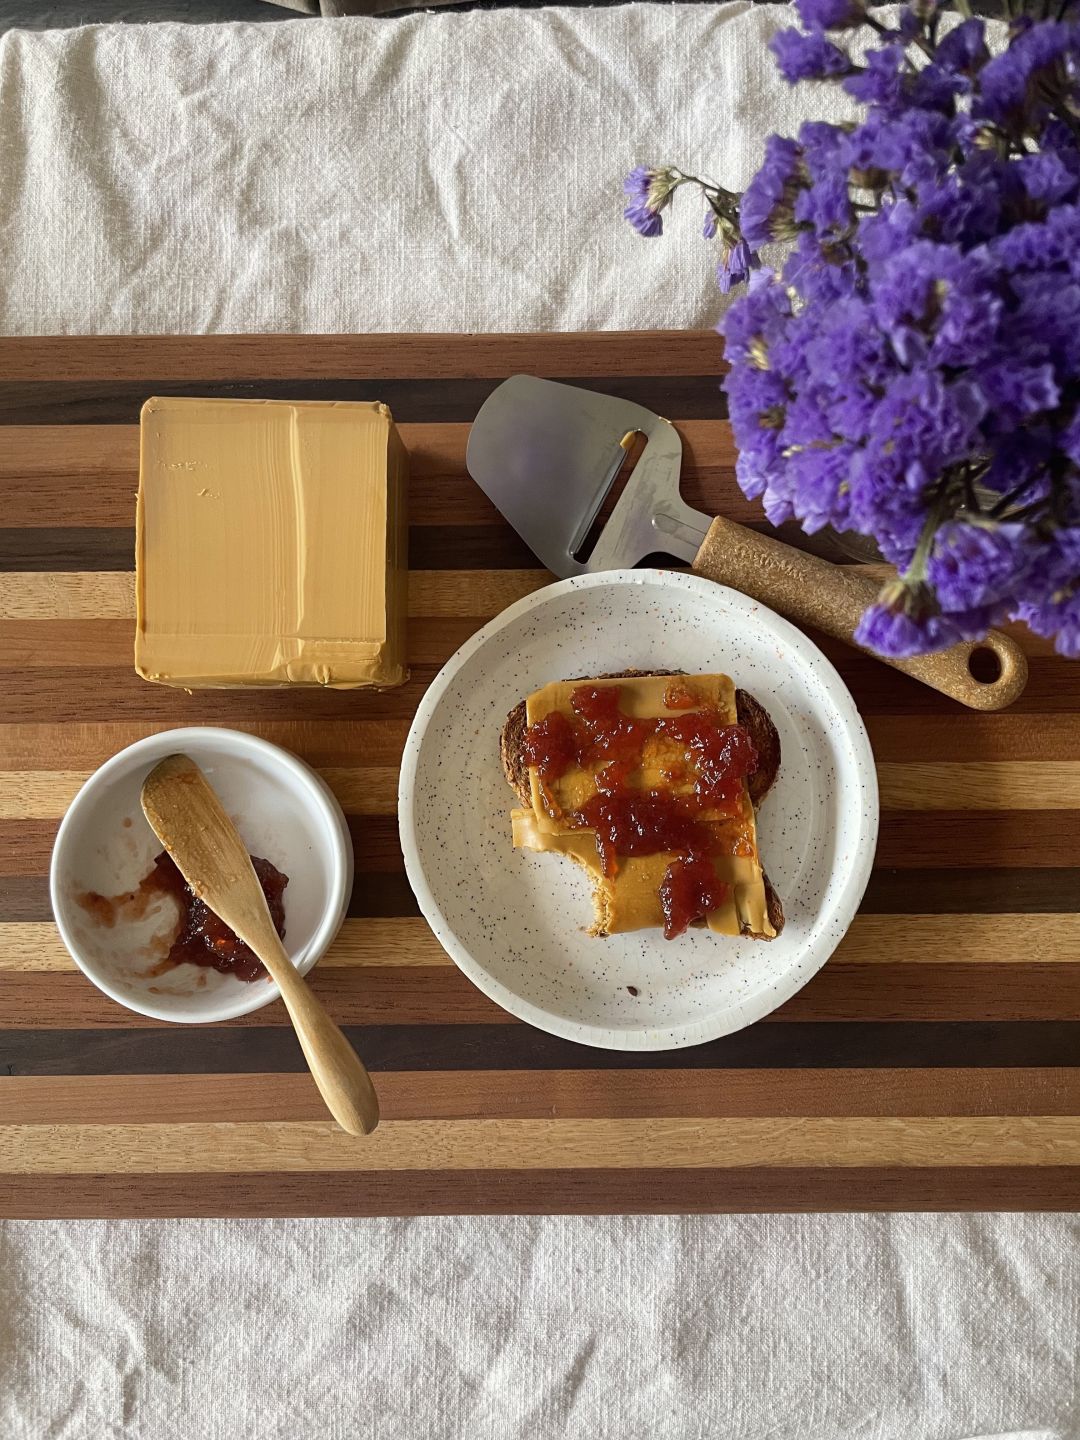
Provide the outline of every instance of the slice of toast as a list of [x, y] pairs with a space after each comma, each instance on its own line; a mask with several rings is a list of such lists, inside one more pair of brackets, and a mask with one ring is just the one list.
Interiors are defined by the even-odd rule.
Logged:
[[[758, 767], [747, 779], [748, 792], [755, 811], [760, 808], [778, 773], [781, 756], [779, 735], [765, 708], [748, 692], [737, 688], [735, 693], [737, 721], [749, 732], [758, 756]], [[506, 717], [500, 736], [500, 754], [505, 776], [525, 811], [532, 808], [532, 797], [529, 770], [522, 753], [524, 736], [527, 726], [526, 702], [523, 698]], [[785, 921], [782, 903], [767, 875], [762, 873], [768, 919], [776, 935], [781, 934]], [[687, 672], [630, 669], [588, 677], [573, 677], [585, 683], [592, 679], [632, 679], [649, 675], [676, 676]], [[599, 887], [595, 894], [596, 920], [591, 933], [602, 936], [607, 934], [605, 899]], [[767, 940], [774, 936], [745, 928], [742, 933], [751, 938]]]

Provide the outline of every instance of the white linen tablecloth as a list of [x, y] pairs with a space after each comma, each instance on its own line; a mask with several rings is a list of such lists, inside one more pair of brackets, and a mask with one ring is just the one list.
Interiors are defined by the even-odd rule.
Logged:
[[[763, 44], [784, 10], [733, 4], [417, 14], [394, 20], [285, 21], [271, 25], [193, 26], [170, 24], [9, 33], [0, 43], [0, 333], [399, 332], [683, 328], [713, 324], [719, 311], [713, 273], [718, 250], [701, 238], [702, 204], [684, 193], [666, 240], [642, 240], [622, 219], [621, 179], [636, 163], [671, 162], [739, 188], [755, 170], [765, 129], [795, 125], [807, 100], [781, 83]], [[823, 89], [819, 100], [832, 110], [836, 91]]]
[[943, 1218], [907, 1216], [300, 1221], [21, 1222], [0, 1229], [0, 1433], [8, 1440], [463, 1440], [963, 1440], [974, 1435], [1069, 1440], [1078, 1435], [1078, 1219], [1003, 1215]]
[[[8, 1223], [0, 1228], [0, 1435], [6, 1440], [354, 1440], [951, 1440], [1002, 1434], [1032, 1440], [1080, 1440], [1078, 1218], [986, 1215], [210, 1222]], [[0, 42], [0, 333], [490, 330], [686, 327], [713, 323], [718, 307], [698, 205], [685, 196], [665, 242], [641, 241], [620, 220], [622, 175], [637, 163], [671, 160], [738, 186], [752, 173], [764, 131], [796, 125], [800, 111], [767, 60], [763, 40], [786, 16], [771, 8], [635, 5], [612, 9], [419, 14], [393, 21], [286, 22], [269, 26], [115, 26], [7, 36]]]

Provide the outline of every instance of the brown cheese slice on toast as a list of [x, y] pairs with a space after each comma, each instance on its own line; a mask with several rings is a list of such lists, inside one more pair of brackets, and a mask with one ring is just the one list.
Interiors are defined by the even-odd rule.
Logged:
[[[671, 682], [671, 675], [630, 673], [594, 679], [554, 682], [533, 693], [508, 719], [503, 735], [503, 761], [507, 776], [523, 803], [512, 812], [514, 846], [565, 855], [587, 871], [593, 883], [596, 915], [591, 932], [603, 935], [664, 926], [659, 890], [672, 856], [668, 853], [620, 858], [616, 875], [604, 876], [593, 831], [571, 828], [556, 817], [580, 806], [596, 792], [592, 773], [576, 767], [548, 785], [548, 806], [534, 768], [524, 766], [519, 752], [524, 729], [556, 710], [573, 719], [570, 696], [582, 684], [620, 687], [620, 708], [632, 717], [645, 718], [689, 712], [666, 707], [663, 694]], [[784, 913], [760, 866], [753, 799], [761, 800], [779, 765], [779, 746], [775, 728], [763, 710], [724, 674], [686, 676], [687, 682], [701, 697], [701, 708], [707, 705], [719, 710], [728, 724], [747, 723], [760, 754], [759, 771], [742, 785], [741, 800], [732, 813], [704, 810], [700, 818], [723, 833], [714, 864], [718, 877], [730, 887], [726, 903], [706, 916], [709, 928], [718, 933], [773, 938], [782, 926]], [[644, 787], [692, 788], [693, 779], [673, 787], [662, 771], [684, 758], [684, 748], [657, 736], [648, 742], [639, 783]]]

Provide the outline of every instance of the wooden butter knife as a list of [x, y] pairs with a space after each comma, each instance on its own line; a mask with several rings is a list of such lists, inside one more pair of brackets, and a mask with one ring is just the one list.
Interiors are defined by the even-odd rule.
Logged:
[[275, 928], [246, 846], [199, 767], [187, 755], [175, 754], [160, 762], [145, 779], [141, 793], [142, 809], [150, 825], [195, 894], [257, 955], [280, 991], [312, 1075], [331, 1114], [343, 1129], [354, 1135], [369, 1135], [379, 1123], [379, 1104], [370, 1076], [359, 1057], [290, 961]]

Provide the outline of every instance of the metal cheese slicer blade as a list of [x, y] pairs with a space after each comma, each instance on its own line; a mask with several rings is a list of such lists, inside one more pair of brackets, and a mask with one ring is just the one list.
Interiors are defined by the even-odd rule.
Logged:
[[[526, 375], [517, 375], [500, 384], [483, 405], [471, 429], [465, 462], [472, 477], [546, 567], [560, 577], [634, 566], [656, 551], [693, 562], [706, 536], [712, 519], [686, 506], [678, 493], [683, 444], [672, 424], [633, 402]], [[645, 445], [612, 512], [587, 559], [582, 552], [594, 523], [637, 435], [645, 437]]]
[[[544, 565], [560, 578], [631, 567], [658, 553], [691, 562], [696, 574], [735, 588], [798, 622], [852, 644], [862, 615], [878, 596], [881, 578], [856, 566], [837, 566], [721, 517], [709, 517], [684, 504], [678, 489], [683, 446], [674, 426], [647, 409], [628, 401], [531, 376], [517, 375], [502, 383], [484, 403], [471, 430], [466, 459], [471, 476]], [[992, 630], [984, 641], [961, 643], [946, 651], [903, 659], [876, 657], [976, 710], [998, 710], [1011, 703], [1023, 690], [1029, 672], [1025, 655], [1013, 637]], [[639, 435], [647, 441], [592, 549], [588, 549], [601, 508]], [[996, 675], [976, 673], [971, 664], [975, 650], [993, 651]]]

